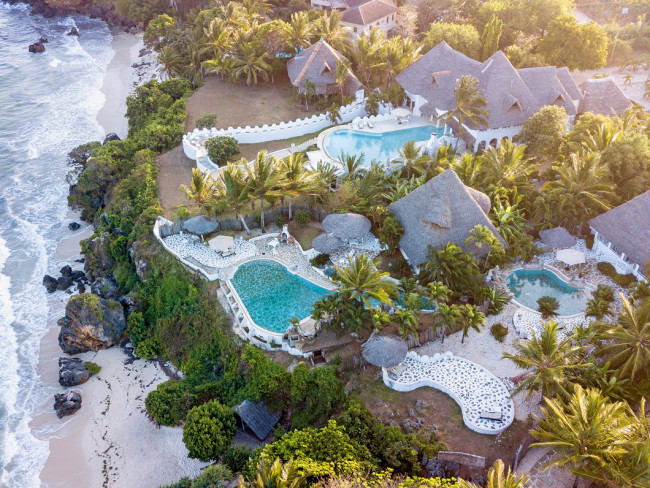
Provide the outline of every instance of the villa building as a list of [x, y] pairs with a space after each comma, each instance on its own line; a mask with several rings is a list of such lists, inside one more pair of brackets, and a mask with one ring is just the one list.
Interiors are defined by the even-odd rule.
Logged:
[[610, 262], [620, 274], [633, 274], [640, 280], [646, 280], [650, 258], [650, 190], [633, 199], [594, 218], [589, 221], [590, 228], [595, 237], [593, 249], [602, 261]]
[[463, 184], [455, 172], [449, 169], [424, 184], [388, 207], [399, 221], [405, 231], [400, 241], [400, 250], [411, 266], [417, 267], [426, 261], [430, 247], [439, 249], [451, 241], [467, 251], [476, 251], [476, 249], [468, 249], [465, 243], [470, 231], [477, 225], [485, 226], [505, 245], [504, 241], [488, 217], [491, 204], [489, 196]]
[[[287, 69], [291, 83], [298, 89], [299, 93], [304, 93], [306, 82], [310, 81], [314, 86], [316, 95], [328, 95], [340, 93], [340, 89], [336, 81], [337, 61], [348, 62], [346, 58], [322, 39], [317, 42], [297, 55], [288, 62]], [[363, 85], [348, 67], [348, 74], [343, 88], [344, 96], [354, 96]]]
[[351, 35], [355, 39], [365, 33], [369, 33], [372, 27], [387, 33], [396, 26], [398, 9], [392, 0], [311, 0], [311, 5], [313, 9], [320, 10], [334, 10], [341, 11], [343, 15], [341, 21], [342, 25], [349, 27]]
[[[567, 68], [546, 67], [515, 69], [503, 52], [499, 51], [483, 62], [476, 61], [456, 51], [443, 41], [398, 75], [396, 79], [406, 92], [415, 115], [430, 115], [437, 117], [455, 107], [454, 89], [457, 80], [466, 75], [470, 75], [478, 80], [482, 95], [487, 100], [488, 122], [487, 127], [478, 127], [470, 122], [463, 121], [463, 140], [476, 151], [491, 145], [496, 146], [501, 138], [511, 139], [520, 132], [524, 122], [543, 107], [549, 105], [557, 105], [564, 108], [568, 116], [568, 122], [572, 122], [578, 111], [578, 104], [583, 96]], [[458, 129], [457, 120], [449, 124], [457, 133]]]
[[583, 94], [578, 107], [578, 116], [587, 112], [606, 116], [621, 115], [634, 104], [623, 92], [616, 82], [612, 77], [605, 77], [603, 78], [587, 80], [579, 86]]

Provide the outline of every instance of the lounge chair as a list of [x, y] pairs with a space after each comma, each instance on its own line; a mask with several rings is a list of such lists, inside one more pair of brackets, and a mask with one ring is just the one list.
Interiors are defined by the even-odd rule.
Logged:
[[374, 125], [373, 124], [369, 119], [367, 123], [369, 129], [374, 129]]
[[359, 123], [359, 129], [363, 129], [365, 126], [365, 124], [363, 120], [360, 120]]
[[495, 409], [494, 411], [490, 411], [482, 410], [480, 414], [480, 418], [490, 420], [501, 420], [502, 418], [502, 413], [500, 409]]

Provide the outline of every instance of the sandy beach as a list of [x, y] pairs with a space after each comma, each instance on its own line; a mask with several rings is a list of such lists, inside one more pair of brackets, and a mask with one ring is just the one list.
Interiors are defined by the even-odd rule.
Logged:
[[[39, 370], [44, 390], [49, 394], [49, 400], [38, 408], [30, 425], [36, 436], [49, 440], [49, 456], [40, 476], [42, 486], [52, 488], [137, 487], [147, 488], [172, 483], [184, 476], [196, 476], [203, 464], [187, 458], [187, 451], [182, 441], [182, 428], [157, 428], [146, 416], [144, 403], [147, 393], [168, 378], [157, 363], [135, 358], [128, 348], [115, 347], [95, 353], [89, 352], [75, 356], [87, 361], [92, 361], [101, 366], [101, 371], [87, 382], [72, 388], [82, 394], [82, 408], [73, 416], [57, 419], [52, 407], [53, 399], [51, 395], [65, 390], [58, 383], [58, 358], [63, 355], [58, 344], [58, 319], [64, 315], [65, 305], [70, 295], [59, 291], [49, 296], [50, 314], [49, 331], [41, 342]], [[127, 97], [138, 84], [154, 77], [156, 67], [151, 54], [140, 55], [143, 46], [141, 37], [119, 32], [114, 34], [112, 45], [115, 54], [108, 67], [102, 89], [107, 101], [96, 117], [106, 133], [114, 132], [125, 138], [128, 128], [125, 117]], [[92, 226], [85, 225], [60, 243], [52, 260], [61, 267], [68, 263], [75, 269], [83, 269], [80, 251], [80, 241], [93, 233]], [[70, 219], [74, 221], [77, 216], [71, 212]]]

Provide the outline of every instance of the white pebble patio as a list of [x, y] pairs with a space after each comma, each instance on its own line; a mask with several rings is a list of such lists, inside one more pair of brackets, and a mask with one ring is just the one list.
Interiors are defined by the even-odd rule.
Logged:
[[[464, 422], [469, 429], [482, 434], [499, 434], [508, 428], [514, 420], [514, 404], [504, 383], [483, 367], [469, 360], [455, 356], [450, 352], [435, 355], [431, 357], [425, 355], [421, 356], [411, 350], [397, 369], [383, 369], [383, 378], [385, 385], [396, 391], [407, 392], [426, 386], [440, 390], [452, 397], [460, 406]], [[495, 414], [496, 419], [486, 418], [487, 413]]]

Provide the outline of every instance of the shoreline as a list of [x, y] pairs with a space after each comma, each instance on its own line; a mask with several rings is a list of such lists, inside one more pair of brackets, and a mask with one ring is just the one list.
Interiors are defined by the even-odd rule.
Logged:
[[[82, 394], [82, 408], [71, 416], [58, 419], [52, 409], [52, 396], [34, 412], [30, 427], [37, 437], [49, 442], [49, 454], [40, 474], [41, 486], [52, 488], [125, 487], [152, 487], [175, 482], [183, 476], [195, 476], [204, 464], [187, 458], [187, 451], [182, 441], [182, 428], [157, 427], [147, 418], [144, 403], [146, 394], [168, 378], [158, 363], [135, 358], [124, 347], [116, 346], [106, 350], [75, 355], [83, 360], [97, 362], [103, 369], [84, 384], [69, 388]], [[113, 29], [111, 46], [115, 52], [107, 67], [101, 90], [105, 97], [105, 104], [96, 116], [106, 135], [112, 132], [123, 138], [127, 136], [126, 99], [136, 86], [156, 76], [155, 54], [144, 51], [142, 37]], [[66, 390], [58, 384], [58, 358], [64, 356], [58, 344], [58, 318], [63, 316], [69, 296], [61, 291], [48, 296], [50, 307], [47, 332], [40, 344], [38, 371], [44, 388], [58, 392]], [[81, 256], [80, 241], [93, 234], [92, 225], [85, 225], [60, 242], [52, 259], [61, 265], [69, 264], [75, 269], [83, 269], [83, 264], [76, 262]], [[70, 211], [71, 218], [79, 217]]]

